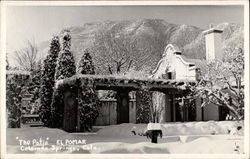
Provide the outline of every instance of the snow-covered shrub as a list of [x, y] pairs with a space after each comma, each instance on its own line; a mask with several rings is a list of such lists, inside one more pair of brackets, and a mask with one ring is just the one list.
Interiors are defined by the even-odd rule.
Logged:
[[29, 75], [17, 74], [13, 75], [7, 74], [6, 80], [7, 78], [6, 87], [6, 104], [8, 120], [7, 119], [8, 125], [7, 123], [8, 127], [15, 128], [20, 128], [21, 124], [22, 105], [22, 99], [24, 92], [27, 88], [27, 82], [29, 79]]
[[80, 115], [80, 119], [81, 131], [90, 131], [96, 120], [99, 114], [99, 109], [100, 103], [96, 94], [96, 93], [93, 88], [90, 88], [83, 85], [81, 85], [81, 90], [78, 95], [78, 104]]
[[[63, 35], [62, 36], [62, 47], [57, 60], [55, 72], [55, 79], [56, 81], [70, 77], [76, 74], [76, 70], [75, 61], [73, 56], [70, 50], [71, 44], [71, 37], [68, 31], [64, 31]], [[53, 95], [53, 97], [51, 105], [51, 115], [52, 115], [51, 119], [52, 119], [50, 123], [51, 123], [53, 127], [62, 127], [63, 113], [64, 108], [62, 104], [64, 102], [62, 101], [63, 97], [62, 91], [59, 90], [61, 89], [55, 89]], [[68, 89], [75, 89], [73, 88], [69, 87]]]
[[[95, 88], [88, 87], [88, 83], [84, 83], [84, 81], [82, 81], [80, 89], [81, 91], [78, 92], [78, 107], [80, 114], [80, 122], [81, 128], [79, 128], [83, 131], [90, 131], [97, 118], [99, 114], [98, 110], [99, 106], [99, 101], [97, 93], [94, 89]], [[92, 57], [90, 55], [89, 51], [86, 49], [80, 61], [79, 60], [78, 71], [81, 74], [95, 74], [95, 69], [92, 61]]]
[[[50, 48], [43, 65], [41, 79], [40, 98], [40, 102], [41, 106], [39, 112], [39, 114], [42, 120], [46, 126], [48, 126], [51, 115], [51, 104], [52, 100], [53, 90], [55, 83], [55, 73], [56, 63], [59, 51], [60, 51], [60, 47], [59, 38], [58, 36], [54, 36], [51, 41], [50, 46]], [[37, 101], [36, 105], [38, 103]]]
[[150, 120], [150, 108], [152, 105], [152, 97], [150, 92], [142, 90], [138, 91], [136, 93], [136, 123], [148, 123]]

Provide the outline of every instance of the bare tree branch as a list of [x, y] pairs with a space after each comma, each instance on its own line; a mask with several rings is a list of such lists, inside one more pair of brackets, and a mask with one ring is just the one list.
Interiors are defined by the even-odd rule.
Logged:
[[29, 41], [27, 41], [27, 47], [23, 49], [15, 51], [14, 55], [14, 59], [15, 59], [19, 67], [24, 70], [31, 71], [34, 69], [35, 69], [38, 59], [38, 49], [35, 43], [33, 43]]

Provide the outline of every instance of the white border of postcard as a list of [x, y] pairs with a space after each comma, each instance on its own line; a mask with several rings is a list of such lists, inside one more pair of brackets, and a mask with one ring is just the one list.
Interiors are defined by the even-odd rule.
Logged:
[[[249, 129], [250, 125], [249, 120], [249, 15], [249, 0], [239, 0], [237, 1], [226, 0], [222, 1], [1, 1], [1, 47], [0, 62], [1, 66], [0, 87], [1, 115], [0, 114], [1, 120], [1, 158], [12, 158], [25, 159], [32, 158], [36, 159], [41, 158], [68, 158], [66, 159], [73, 158], [128, 158], [181, 158], [229, 158], [233, 159], [242, 158], [250, 158], [249, 153], [249, 135], [250, 137]], [[24, 154], [6, 154], [6, 112], [6, 92], [5, 88], [6, 88], [5, 82], [6, 72], [5, 68], [6, 64], [5, 56], [6, 50], [6, 7], [9, 6], [89, 6], [87, 5], [95, 6], [120, 5], [118, 6], [127, 5], [149, 5], [147, 6], [156, 5], [244, 5], [244, 29], [245, 69], [245, 75], [244, 79], [245, 87], [245, 119], [244, 124], [245, 128], [244, 145], [245, 154]]]

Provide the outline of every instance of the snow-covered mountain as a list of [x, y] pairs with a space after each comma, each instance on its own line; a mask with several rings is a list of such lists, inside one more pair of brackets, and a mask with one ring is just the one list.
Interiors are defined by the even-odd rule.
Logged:
[[[112, 21], [96, 22], [90, 23], [86, 23], [80, 26], [75, 26], [68, 28], [72, 36], [72, 50], [74, 54], [76, 61], [79, 60], [83, 52], [78, 50], [87, 48], [93, 50], [97, 50], [99, 46], [97, 46], [95, 42], [96, 38], [96, 33], [100, 32], [104, 33], [111, 32], [118, 35], [121, 34], [129, 35], [129, 40], [133, 40], [135, 39], [139, 41], [137, 47], [148, 57], [146, 62], [138, 68], [144, 67], [144, 65], [151, 66], [149, 67], [154, 68], [161, 57], [165, 46], [168, 44], [176, 44], [181, 50], [183, 54], [190, 58], [199, 59], [205, 59], [205, 39], [202, 33], [204, 30], [198, 27], [183, 24], [183, 25], [169, 23], [163, 20], [159, 19], [141, 19], [143, 20]], [[224, 30], [222, 37], [224, 47], [233, 43], [235, 43], [239, 40], [243, 40], [243, 26], [237, 24], [231, 23], [224, 23], [217, 25], [217, 27]], [[40, 45], [40, 52], [42, 52], [44, 56], [48, 50], [49, 44], [49, 40]], [[97, 55], [92, 51], [92, 55], [95, 63], [99, 65], [98, 61], [102, 60], [102, 55]], [[98, 66], [99, 69], [106, 69], [105, 66]], [[139, 51], [138, 54], [143, 54]], [[133, 52], [133, 54], [137, 54], [138, 53]], [[137, 55], [132, 55], [132, 57]]]

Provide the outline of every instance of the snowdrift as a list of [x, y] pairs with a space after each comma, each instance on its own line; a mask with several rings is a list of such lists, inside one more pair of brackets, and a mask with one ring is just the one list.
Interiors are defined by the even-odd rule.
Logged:
[[[186, 135], [213, 135], [224, 134], [228, 134], [233, 131], [239, 126], [241, 126], [242, 128], [240, 132], [242, 132], [239, 134], [243, 135], [243, 125], [243, 121], [208, 121], [206, 122], [183, 122], [185, 123], [180, 122], [162, 123], [161, 126], [163, 132], [163, 136], [167, 136]], [[102, 129], [97, 132], [98, 135], [114, 137], [115, 136], [122, 136], [127, 137], [132, 135], [131, 130], [135, 131], [137, 135], [142, 135], [146, 132], [147, 128], [147, 124], [133, 124], [129, 123], [127, 124], [113, 125], [106, 127]]]
[[[94, 154], [99, 153], [152, 153], [179, 154], [184, 153], [195, 154], [224, 154], [243, 153], [244, 146], [243, 121], [209, 121], [207, 122], [196, 122], [174, 123], [163, 123], [161, 126], [163, 133], [163, 138], [159, 138], [158, 144], [151, 143], [145, 136], [140, 136], [147, 130], [147, 124], [125, 124], [105, 126], [100, 129], [95, 133], [68, 133], [59, 129], [53, 129], [44, 127], [24, 128], [19, 129], [15, 128], [7, 129], [7, 153], [33, 153], [37, 154], [42, 153], [65, 153], [63, 154], [76, 153], [81, 154], [90, 153]], [[55, 144], [58, 139], [64, 140], [67, 139], [75, 139], [79, 140], [86, 139], [88, 147], [96, 149], [81, 149], [77, 151], [62, 150], [57, 152], [53, 151], [30, 151], [28, 152], [20, 151], [20, 147], [16, 137], [20, 139], [25, 139], [50, 138], [50, 144]], [[130, 131], [132, 130], [136, 131], [136, 136]], [[72, 148], [76, 148], [80, 145], [73, 145]], [[237, 130], [237, 129], [240, 125], [243, 129]]]

